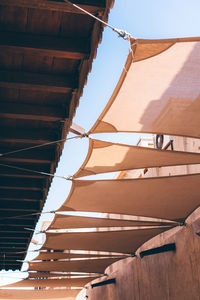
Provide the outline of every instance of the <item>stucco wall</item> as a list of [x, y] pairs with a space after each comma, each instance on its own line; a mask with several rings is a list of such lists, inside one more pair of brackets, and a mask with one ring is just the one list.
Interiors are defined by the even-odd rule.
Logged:
[[113, 264], [106, 270], [107, 276], [97, 280], [94, 282], [105, 280], [111, 278], [116, 278], [116, 284], [112, 284], [99, 287], [92, 288], [88, 285], [87, 294], [89, 300], [128, 300], [132, 299], [141, 300], [196, 300], [200, 299], [200, 237], [196, 236], [196, 231], [200, 230], [200, 218], [194, 222], [194, 225], [188, 224], [185, 226], [175, 228], [164, 234], [155, 238], [144, 245], [140, 250], [154, 246], [164, 245], [163, 243], [176, 242], [176, 252], [166, 252], [145, 257], [141, 259], [140, 257], [124, 259]]

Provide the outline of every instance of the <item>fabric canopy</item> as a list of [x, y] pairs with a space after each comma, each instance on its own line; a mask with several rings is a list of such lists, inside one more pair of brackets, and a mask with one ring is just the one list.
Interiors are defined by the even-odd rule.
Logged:
[[[58, 247], [61, 249], [93, 250], [100, 251], [105, 251], [127, 253], [133, 253], [145, 242], [155, 236], [170, 228], [168, 227], [164, 228], [157, 228], [133, 230], [110, 231], [100, 232], [64, 233], [60, 234], [56, 234], [48, 233], [46, 239], [45, 246], [52, 247], [50, 248]], [[93, 272], [98, 271], [94, 270], [90, 270]], [[95, 265], [96, 267], [97, 262], [96, 260]]]
[[[98, 273], [103, 273], [106, 267], [111, 264], [120, 259], [119, 257], [115, 257], [117, 258], [112, 258], [92, 259], [80, 260], [66, 261], [62, 261], [62, 262], [58, 261], [38, 262], [30, 262], [29, 265], [29, 271], [49, 271], [70, 272], [77, 272]], [[61, 246], [59, 245], [63, 243], [62, 239], [57, 246], [59, 247]]]
[[134, 146], [112, 143], [93, 139], [89, 139], [89, 147], [88, 154], [83, 164], [77, 173], [72, 177], [75, 178], [102, 173], [136, 169], [152, 167], [167, 166], [177, 165], [196, 164], [200, 163], [200, 153], [190, 153], [178, 151], [167, 151], [143, 147]]
[[63, 215], [56, 214], [54, 219], [48, 230], [51, 229], [80, 228], [101, 227], [121, 227], [126, 226], [124, 227], [135, 226], [146, 226], [151, 225], [149, 226], [159, 225], [163, 225], [163, 223], [159, 222], [138, 221], [132, 221], [120, 219], [97, 218], [87, 217], [75, 216], [71, 216]]
[[57, 279], [27, 279], [14, 283], [5, 286], [8, 287], [82, 287], [95, 278], [87, 277], [83, 277], [81, 278], [77, 278]]
[[18, 299], [22, 300], [23, 299], [29, 299], [29, 300], [33, 299], [44, 300], [48, 299], [55, 300], [61, 299], [66, 300], [75, 300], [75, 299], [77, 295], [80, 291], [79, 289], [71, 289], [59, 290], [21, 290], [11, 289], [13, 290], [0, 289], [0, 299], [4, 300], [7, 299], [11, 299], [13, 300]]
[[96, 273], [95, 276], [92, 272], [92, 274], [88, 273], [77, 273], [59, 272], [29, 272], [29, 274], [28, 278], [40, 279], [59, 278], [57, 277], [61, 278], [65, 277], [66, 279], [69, 278], [78, 277], [82, 278], [83, 276], [85, 277], [89, 277], [93, 278], [94, 276], [96, 279]]
[[78, 253], [71, 253], [53, 252], [42, 252], [32, 261], [37, 260], [58, 260], [74, 258], [89, 258], [101, 256], [101, 257], [105, 256], [109, 256], [109, 254], [102, 254], [98, 253], [94, 254], [84, 253], [76, 254]]
[[200, 73], [200, 38], [183, 38], [181, 39], [149, 40], [137, 40], [132, 47], [134, 52], [134, 59], [132, 62], [132, 53], [129, 54], [126, 64], [120, 79], [106, 107], [89, 133], [112, 132], [136, 132], [157, 133], [169, 135], [175, 135], [195, 137], [200, 137], [200, 120], [199, 116], [200, 110], [200, 87], [199, 83]]
[[71, 192], [67, 200], [59, 209], [64, 211], [69, 210], [85, 211], [102, 212], [124, 214], [128, 214], [174, 220], [183, 220], [195, 209], [199, 206], [200, 202], [199, 192], [200, 174], [182, 175], [178, 176], [162, 177], [135, 179], [130, 179], [100, 180], [96, 181], [92, 180], [74, 180], [72, 184]]

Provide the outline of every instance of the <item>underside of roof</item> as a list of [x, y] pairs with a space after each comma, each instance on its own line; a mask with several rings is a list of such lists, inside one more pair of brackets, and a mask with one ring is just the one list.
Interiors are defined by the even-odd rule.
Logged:
[[[50, 177], [5, 166], [6, 165], [50, 173], [54, 173], [61, 154], [64, 142], [56, 143], [22, 152], [8, 153], [25, 148], [64, 139], [69, 131], [69, 128], [85, 83], [103, 30], [102, 24], [63, 1], [59, 0], [52, 1], [46, 0], [0, 0], [0, 127], [0, 153], [4, 154], [0, 158], [0, 269], [20, 269], [22, 263], [17, 260], [24, 260], [33, 232], [25, 230], [26, 227], [34, 229], [40, 215], [29, 215], [41, 212], [51, 183]], [[113, 1], [109, 0], [72, 0], [96, 16], [106, 20]]]

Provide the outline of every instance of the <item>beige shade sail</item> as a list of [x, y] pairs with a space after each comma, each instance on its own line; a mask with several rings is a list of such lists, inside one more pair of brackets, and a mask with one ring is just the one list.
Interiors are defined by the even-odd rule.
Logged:
[[70, 253], [54, 252], [42, 252], [32, 261], [37, 260], [58, 260], [78, 258], [88, 258], [97, 257], [101, 256], [101, 257], [105, 256], [109, 256], [109, 252], [108, 254], [102, 254], [98, 253], [94, 254], [88, 253], [79, 253], [81, 254], [74, 253]]
[[200, 120], [199, 116], [200, 110], [200, 86], [199, 82], [200, 74], [200, 37], [196, 38], [169, 39], [161, 40], [137, 40], [132, 47], [134, 54], [134, 61], [132, 61], [132, 54], [129, 54], [125, 67], [118, 83], [106, 107], [89, 133], [114, 132], [136, 132], [157, 133], [169, 135], [175, 135], [195, 137], [200, 137]]
[[73, 177], [74, 178], [85, 176], [98, 174], [102, 173], [136, 169], [152, 167], [167, 166], [177, 165], [196, 164], [200, 163], [200, 153], [189, 153], [178, 151], [168, 151], [149, 148], [112, 143], [93, 139], [89, 139], [89, 148], [87, 156], [84, 163], [79, 170]]
[[102, 212], [124, 214], [129, 214], [148, 217], [152, 217], [173, 220], [183, 220], [194, 210], [200, 205], [199, 188], [200, 178], [200, 174], [193, 174], [191, 175], [183, 175], [177, 176], [134, 179], [97, 180], [99, 181], [89, 180], [74, 180], [72, 186], [70, 194], [65, 203], [58, 209], [63, 211], [70, 210], [85, 211]]
[[66, 300], [75, 300], [75, 299], [77, 295], [80, 291], [80, 289], [73, 289], [53, 290], [23, 290], [11, 289], [13, 290], [0, 289], [0, 299], [4, 300], [6, 299], [10, 299], [14, 300], [17, 299], [23, 300], [21, 299], [26, 299], [32, 300], [30, 299], [47, 300], [45, 299], [50, 300], [48, 299], [55, 300], [61, 299]]
[[[57, 271], [62, 272], [60, 271], [67, 272], [77, 272], [98, 273], [103, 273], [106, 267], [120, 259], [119, 257], [115, 257], [117, 258], [112, 258], [92, 259], [79, 260], [69, 261], [65, 261], [59, 262], [61, 261], [40, 262], [30, 262], [29, 265], [29, 271]], [[61, 240], [57, 246], [59, 247], [62, 242]], [[65, 239], [64, 235], [63, 237], [62, 235], [62, 239]]]
[[[78, 233], [71, 233], [53, 234], [51, 233], [47, 234], [45, 245], [49, 247], [55, 247], [55, 245], [61, 249], [74, 249], [81, 250], [79, 249], [86, 250], [107, 251], [114, 252], [129, 253], [133, 253], [145, 242], [155, 236], [170, 228], [166, 227], [164, 228], [142, 229], [114, 231]], [[90, 270], [93, 272], [97, 272], [97, 270]]]
[[48, 230], [53, 229], [80, 228], [101, 227], [117, 227], [142, 226], [146, 226], [163, 225], [163, 223], [159, 222], [139, 221], [135, 221], [119, 219], [98, 218], [87, 217], [77, 216], [72, 216], [62, 215], [56, 214], [54, 219]]
[[76, 277], [82, 278], [83, 276], [86, 277], [97, 278], [95, 277], [100, 276], [100, 272], [99, 274], [87, 273], [80, 273], [56, 272], [29, 272], [29, 274], [28, 278], [37, 279], [48, 279], [53, 278], [51, 279], [57, 278], [61, 278], [66, 279]]
[[6, 287], [54, 287], [82, 287], [95, 278], [87, 277], [83, 277], [81, 278], [77, 278], [57, 279], [27, 279], [14, 283], [7, 285], [3, 286]]

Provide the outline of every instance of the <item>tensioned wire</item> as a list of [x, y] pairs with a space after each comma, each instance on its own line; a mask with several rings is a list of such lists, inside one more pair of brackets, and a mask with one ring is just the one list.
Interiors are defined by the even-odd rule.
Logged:
[[87, 134], [83, 134], [81, 135], [80, 135], [68, 138], [61, 139], [46, 143], [44, 143], [33, 146], [20, 149], [11, 151], [4, 153], [0, 153], [0, 157], [3, 157], [8, 156], [8, 155], [17, 153], [30, 150], [43, 147], [55, 144], [62, 142], [64, 142], [70, 140], [79, 138], [88, 137]]
[[99, 18], [89, 12], [88, 11], [73, 3], [68, 0], [64, 0], [64, 2], [65, 2], [76, 8], [81, 11], [93, 18], [100, 22], [106, 26], [110, 28], [115, 32], [121, 37], [124, 39], [129, 40], [130, 40], [130, 36], [131, 37], [129, 33], [128, 33], [124, 30], [118, 29], [111, 25]]

